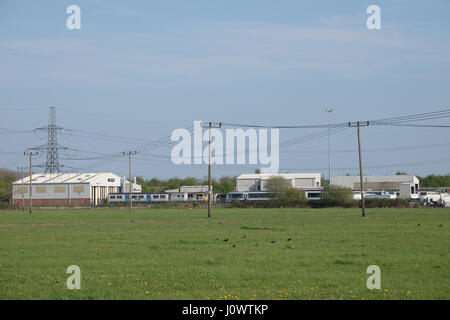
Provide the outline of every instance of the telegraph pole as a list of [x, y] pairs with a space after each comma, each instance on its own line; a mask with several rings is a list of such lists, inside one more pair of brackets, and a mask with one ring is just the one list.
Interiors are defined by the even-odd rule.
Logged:
[[212, 135], [211, 129], [214, 128], [221, 128], [221, 123], [217, 123], [215, 124], [211, 122], [207, 123], [202, 123], [201, 126], [203, 128], [208, 128], [209, 130], [209, 151], [208, 172], [208, 217], [211, 217], [211, 208], [212, 188], [212, 183], [211, 164], [212, 157], [211, 153], [211, 149]]
[[360, 188], [362, 204], [362, 217], [365, 217], [365, 199], [364, 195], [363, 178], [362, 159], [361, 148], [360, 131], [360, 127], [362, 126], [364, 127], [369, 126], [369, 121], [366, 122], [362, 124], [359, 121], [355, 123], [348, 123], [349, 127], [356, 127], [357, 129], [358, 145], [359, 159], [360, 179]]
[[130, 189], [129, 193], [130, 207], [129, 206], [130, 214], [132, 211], [132, 204], [133, 200], [132, 198], [133, 184], [132, 177], [131, 160], [131, 156], [137, 154], [137, 151], [129, 151], [127, 152], [123, 152], [123, 155], [128, 155], [129, 159], [129, 177]]
[[[30, 215], [32, 212], [32, 156], [34, 156], [38, 155], [38, 152], [29, 151], [28, 153], [29, 157], [29, 167], [30, 183], [29, 202], [30, 205], [29, 210]], [[26, 151], [25, 153], [24, 151], [24, 155], [27, 155]], [[23, 183], [23, 178], [22, 181]]]
[[24, 211], [24, 184], [23, 169], [25, 168], [21, 167], [20, 166], [21, 174], [21, 186], [22, 190], [21, 188], [22, 202], [22, 211]]
[[328, 133], [329, 137], [328, 141], [329, 155], [329, 183], [328, 183], [330, 186], [331, 182], [331, 128], [330, 121], [331, 113], [334, 109], [333, 108], [327, 109], [326, 108], [324, 109], [328, 114]]

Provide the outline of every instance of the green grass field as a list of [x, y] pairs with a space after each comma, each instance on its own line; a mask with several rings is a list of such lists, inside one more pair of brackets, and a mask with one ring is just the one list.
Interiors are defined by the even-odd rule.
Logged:
[[[450, 272], [449, 245], [450, 209], [368, 209], [366, 218], [361, 218], [360, 209], [214, 209], [213, 217], [208, 219], [206, 209], [137, 209], [131, 214], [125, 209], [58, 210], [35, 210], [32, 215], [21, 211], [0, 211], [0, 299], [336, 299], [450, 299]], [[69, 265], [78, 265], [81, 269], [81, 290], [67, 290], [66, 285], [67, 275], [66, 270]], [[381, 269], [381, 290], [369, 290], [366, 286], [368, 265], [378, 265]]]

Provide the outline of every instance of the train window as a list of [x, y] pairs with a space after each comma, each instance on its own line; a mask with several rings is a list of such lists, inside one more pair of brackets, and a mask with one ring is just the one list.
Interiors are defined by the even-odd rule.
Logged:
[[116, 199], [116, 196], [110, 196], [110, 199]]
[[320, 193], [308, 193], [308, 198], [318, 198], [320, 197]]
[[165, 195], [161, 195], [161, 199], [165, 199], [167, 197]]
[[153, 196], [155, 199], [159, 199], [159, 195], [155, 195]]

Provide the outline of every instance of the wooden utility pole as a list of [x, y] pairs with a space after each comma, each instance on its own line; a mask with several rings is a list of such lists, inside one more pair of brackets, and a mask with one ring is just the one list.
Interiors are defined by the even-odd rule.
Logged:
[[21, 185], [22, 191], [21, 189], [22, 193], [22, 211], [24, 211], [24, 184], [23, 169], [25, 168], [21, 167], [21, 177], [22, 187]]
[[137, 151], [129, 151], [127, 152], [123, 152], [124, 155], [128, 155], [129, 159], [129, 179], [130, 187], [129, 194], [130, 208], [129, 206], [130, 214], [132, 211], [132, 204], [133, 200], [132, 198], [133, 184], [132, 177], [131, 160], [131, 156], [137, 154]]
[[212, 191], [212, 183], [211, 162], [212, 158], [211, 151], [212, 134], [211, 129], [214, 128], [221, 128], [221, 123], [215, 124], [211, 122], [207, 123], [202, 123], [201, 126], [202, 128], [206, 128], [205, 127], [209, 129], [209, 151], [208, 172], [208, 217], [211, 217], [211, 199], [213, 194]]
[[[29, 157], [29, 175], [30, 180], [29, 201], [29, 212], [31, 215], [32, 211], [32, 156], [34, 156], [38, 154], [38, 152], [35, 152], [31, 151], [28, 153]], [[26, 151], [25, 153], [24, 151], [24, 155], [27, 155]]]
[[360, 189], [362, 204], [362, 217], [365, 217], [365, 198], [364, 194], [363, 177], [362, 160], [361, 145], [360, 132], [360, 128], [361, 126], [366, 127], [364, 126], [369, 126], [369, 122], [368, 121], [363, 124], [362, 125], [359, 121], [355, 123], [349, 123], [349, 127], [356, 127], [357, 129], [358, 146], [359, 158], [360, 179]]
[[331, 185], [331, 126], [330, 121], [331, 113], [334, 109], [333, 108], [327, 109], [325, 107], [324, 112], [325, 110], [328, 114], [328, 146], [329, 166], [328, 170], [329, 174], [329, 178], [328, 185]]

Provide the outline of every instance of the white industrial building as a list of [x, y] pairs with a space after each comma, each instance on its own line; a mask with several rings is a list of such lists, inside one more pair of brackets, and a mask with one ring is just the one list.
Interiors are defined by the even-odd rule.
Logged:
[[242, 174], [236, 178], [236, 192], [261, 191], [266, 191], [265, 187], [268, 180], [272, 177], [281, 177], [289, 181], [293, 188], [302, 189], [321, 188], [321, 173], [290, 173], [272, 174], [268, 173], [266, 174]]
[[[363, 182], [364, 190], [376, 190], [395, 191], [399, 191], [399, 198], [411, 198], [412, 195], [417, 195], [419, 187], [419, 179], [413, 175], [384, 175], [382, 176], [363, 176]], [[332, 176], [330, 184], [349, 188], [353, 190], [360, 190], [360, 176]]]
[[[96, 205], [106, 202], [108, 197], [109, 193], [116, 193], [129, 188], [130, 183], [126, 180], [112, 173], [59, 173], [55, 174], [32, 174], [32, 195], [33, 205], [40, 206], [54, 205], [69, 206], [71, 205], [76, 206]], [[30, 176], [17, 181], [12, 184], [12, 191], [13, 203], [21, 206], [23, 198], [25, 207], [29, 205], [30, 193]], [[133, 192], [141, 192], [141, 186], [133, 183]]]

